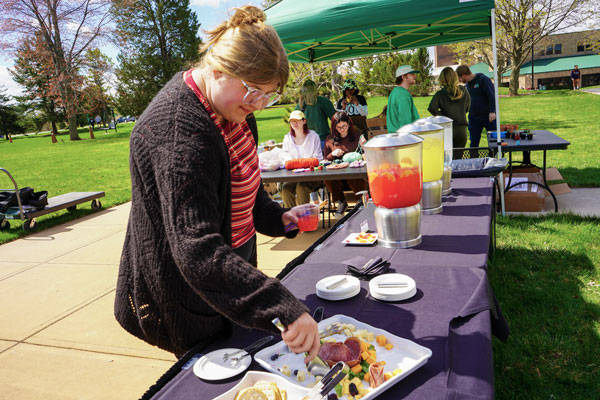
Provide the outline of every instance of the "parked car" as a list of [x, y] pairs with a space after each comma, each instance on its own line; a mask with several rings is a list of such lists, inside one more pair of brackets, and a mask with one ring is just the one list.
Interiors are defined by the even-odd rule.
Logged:
[[126, 122], [126, 117], [122, 116], [120, 117], [115, 121], [118, 123], [122, 123]]
[[137, 119], [133, 116], [127, 116], [126, 118], [126, 122], [135, 122], [136, 120]]

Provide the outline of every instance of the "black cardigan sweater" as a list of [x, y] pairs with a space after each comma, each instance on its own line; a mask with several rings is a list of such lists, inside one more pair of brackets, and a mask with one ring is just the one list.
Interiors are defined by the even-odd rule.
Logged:
[[[130, 168], [132, 183], [132, 205], [120, 264], [115, 303], [115, 316], [119, 323], [132, 334], [154, 345], [179, 355], [195, 345], [209, 343], [228, 334], [231, 321], [247, 327], [276, 331], [270, 320], [278, 316], [286, 326], [308, 309], [276, 279], [268, 277], [233, 252], [231, 246], [231, 187], [229, 157], [225, 143], [206, 110], [178, 72], [165, 86], [152, 101], [137, 122], [130, 139]], [[282, 208], [268, 197], [260, 185], [253, 212], [256, 231], [271, 236], [283, 236]]]

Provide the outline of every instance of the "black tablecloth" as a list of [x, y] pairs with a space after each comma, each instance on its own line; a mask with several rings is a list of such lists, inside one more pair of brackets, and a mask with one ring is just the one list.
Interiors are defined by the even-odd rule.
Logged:
[[[364, 210], [358, 210], [343, 223], [335, 227], [336, 231], [285, 276], [281, 281], [312, 310], [319, 306], [325, 307], [325, 318], [338, 314], [343, 314], [416, 342], [431, 349], [434, 354], [425, 365], [381, 395], [379, 399], [493, 399], [493, 363], [491, 339], [493, 322], [502, 328], [503, 336], [507, 333], [506, 323], [501, 315], [494, 319], [498, 309], [487, 279], [486, 260], [490, 229], [492, 187], [489, 178], [453, 180], [454, 194], [445, 198], [442, 215], [423, 216], [423, 243], [416, 248], [397, 250], [378, 247], [358, 248], [341, 245], [342, 239], [365, 219]], [[351, 299], [339, 302], [325, 301], [315, 295], [315, 283], [323, 277], [345, 272], [346, 265], [343, 261], [358, 255], [366, 257], [377, 255], [390, 260], [391, 271], [409, 275], [416, 281], [418, 290], [413, 298], [400, 302], [388, 303], [377, 301], [368, 295], [368, 282], [361, 282], [361, 292]], [[198, 355], [218, 348], [246, 346], [266, 333], [248, 330], [236, 326], [231, 337], [203, 349], [193, 349], [161, 378], [146, 394], [146, 398], [159, 399], [211, 399], [227, 391], [240, 380], [241, 375], [226, 382], [210, 383], [200, 380], [193, 374], [190, 359], [195, 360]], [[261, 370], [260, 366], [253, 362], [250, 368]]]

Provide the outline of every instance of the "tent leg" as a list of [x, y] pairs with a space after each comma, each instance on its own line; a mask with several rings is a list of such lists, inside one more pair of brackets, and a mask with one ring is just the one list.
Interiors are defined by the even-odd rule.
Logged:
[[[497, 59], [496, 33], [495, 14], [495, 8], [491, 8], [491, 13], [492, 42], [493, 50], [493, 58], [494, 80], [495, 111], [496, 115], [496, 126], [497, 138], [498, 158], [502, 157], [501, 135], [500, 124], [499, 101], [498, 87], [499, 87]], [[500, 194], [501, 210], [503, 217], [505, 214], [504, 189], [504, 182], [503, 173], [500, 173], [499, 177], [500, 181]]]

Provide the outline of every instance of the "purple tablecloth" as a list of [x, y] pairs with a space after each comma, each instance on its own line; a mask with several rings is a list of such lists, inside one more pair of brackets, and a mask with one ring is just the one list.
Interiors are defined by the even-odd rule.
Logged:
[[[493, 363], [491, 341], [492, 330], [491, 297], [485, 266], [489, 241], [492, 186], [488, 179], [455, 180], [455, 194], [446, 198], [444, 214], [423, 217], [423, 244], [414, 249], [392, 250], [379, 247], [353, 248], [341, 244], [345, 231], [350, 232], [364, 217], [360, 211], [351, 217], [316, 250], [282, 279], [283, 283], [312, 310], [319, 306], [325, 307], [325, 318], [338, 314], [343, 314], [416, 342], [431, 349], [433, 354], [426, 364], [380, 396], [381, 399], [493, 399]], [[388, 303], [377, 301], [368, 295], [368, 282], [361, 282], [362, 291], [350, 300], [337, 302], [325, 301], [315, 295], [315, 283], [323, 277], [346, 272], [346, 265], [342, 261], [358, 255], [366, 257], [377, 255], [391, 260], [391, 271], [410, 275], [417, 283], [418, 293], [407, 301]], [[225, 392], [240, 380], [241, 375], [226, 382], [211, 383], [200, 380], [192, 373], [192, 368], [182, 369], [183, 364], [200, 350], [205, 353], [222, 347], [244, 347], [266, 333], [248, 330], [236, 326], [228, 339], [214, 343], [206, 349], [193, 349], [146, 393], [146, 398], [159, 399], [211, 399]], [[253, 362], [250, 368], [260, 370], [260, 366]]]
[[348, 258], [359, 255], [369, 258], [376, 256], [406, 265], [417, 265], [475, 267], [485, 268], [488, 256], [492, 210], [492, 178], [453, 179], [453, 192], [443, 198], [443, 212], [435, 215], [423, 215], [421, 223], [422, 244], [410, 249], [391, 249], [378, 246], [341, 246], [341, 242], [351, 233], [360, 231], [360, 224], [367, 219], [370, 230], [377, 231], [373, 214], [362, 210], [336, 229], [338, 230], [330, 236], [325, 243], [318, 247], [306, 258], [306, 262], [318, 261], [328, 256]]

